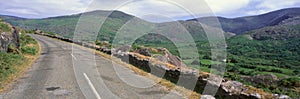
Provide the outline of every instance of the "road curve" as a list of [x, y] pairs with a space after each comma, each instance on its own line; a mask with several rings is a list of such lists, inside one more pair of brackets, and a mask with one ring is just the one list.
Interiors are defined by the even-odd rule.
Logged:
[[91, 51], [81, 47], [46, 37], [32, 34], [31, 36], [39, 42], [42, 48], [42, 51], [40, 56], [29, 70], [16, 81], [12, 85], [9, 89], [0, 95], [0, 99], [58, 99], [106, 99], [159, 99], [163, 98], [167, 99], [172, 98], [177, 99], [181, 99], [181, 96], [173, 92], [169, 93], [162, 90], [163, 88], [144, 77], [137, 75], [129, 69], [100, 56], [96, 55]]

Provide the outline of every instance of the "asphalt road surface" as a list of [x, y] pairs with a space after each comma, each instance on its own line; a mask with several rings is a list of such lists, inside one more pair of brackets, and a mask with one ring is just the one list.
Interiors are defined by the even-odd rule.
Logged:
[[94, 54], [93, 52], [85, 48], [74, 45], [43, 36], [35, 35], [30, 35], [33, 37], [40, 43], [42, 50], [40, 57], [36, 61], [30, 69], [15, 82], [11, 86], [8, 90], [1, 94], [0, 98], [5, 99], [86, 99], [155, 99], [177, 99], [181, 99], [182, 97], [174, 91], [169, 93], [163, 90], [163, 88], [147, 78], [140, 76], [124, 66], [115, 63], [110, 60]]

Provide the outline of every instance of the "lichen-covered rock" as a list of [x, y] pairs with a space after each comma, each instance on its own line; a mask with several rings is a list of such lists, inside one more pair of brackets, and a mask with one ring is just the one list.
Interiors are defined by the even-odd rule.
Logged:
[[9, 45], [12, 45], [16, 48], [12, 48], [15, 49], [19, 50], [20, 48], [20, 42], [19, 33], [17, 29], [9, 24], [4, 22], [0, 22], [1, 25], [0, 30], [1, 31], [0, 34], [1, 32], [0, 37], [0, 51], [3, 52], [7, 52], [9, 47]]
[[221, 88], [227, 92], [231, 94], [240, 94], [242, 92], [243, 88], [243, 84], [239, 82], [235, 81], [226, 81], [228, 82], [224, 82], [221, 84]]
[[2, 32], [1, 34], [0, 41], [0, 51], [3, 52], [7, 52], [9, 43], [10, 41], [10, 39], [7, 33], [6, 32]]

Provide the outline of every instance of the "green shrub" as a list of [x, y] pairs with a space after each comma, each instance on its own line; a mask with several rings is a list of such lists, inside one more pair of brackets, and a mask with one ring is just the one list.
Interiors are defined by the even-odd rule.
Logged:
[[11, 74], [15, 72], [16, 68], [12, 66], [17, 66], [21, 64], [22, 64], [22, 63], [25, 58], [24, 56], [23, 58], [23, 56], [19, 54], [5, 53], [0, 52], [0, 81], [4, 81], [2, 80], [7, 77]]
[[273, 68], [272, 70], [271, 68], [271, 72], [279, 73], [283, 73], [283, 71], [279, 69]]
[[291, 78], [287, 78], [280, 81], [280, 85], [281, 85], [285, 87], [291, 88], [296, 87], [300, 87], [300, 78], [298, 77], [289, 77]]
[[11, 30], [8, 25], [4, 24], [0, 22], [0, 32], [10, 32]]
[[37, 53], [37, 48], [36, 47], [24, 46], [26, 47], [21, 47], [22, 54], [23, 53], [32, 55], [36, 55]]

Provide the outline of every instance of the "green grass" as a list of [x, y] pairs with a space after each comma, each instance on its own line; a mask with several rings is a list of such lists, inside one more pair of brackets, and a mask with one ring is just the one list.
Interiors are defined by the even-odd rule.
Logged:
[[38, 43], [32, 38], [24, 33], [21, 35], [20, 36], [21, 49], [21, 53], [6, 53], [0, 52], [0, 91], [5, 90], [5, 89], [7, 86], [6, 85], [15, 79], [17, 79], [14, 77], [18, 77], [23, 72], [27, 69], [30, 64], [30, 60], [31, 62], [33, 59], [26, 56], [30, 56], [37, 55], [37, 54], [39, 50]]
[[[295, 96], [296, 92], [291, 89], [286, 89], [285, 92], [283, 86], [278, 85], [279, 89], [273, 89], [269, 86], [256, 86], [250, 82], [243, 82], [239, 77], [243, 75], [246, 76], [252, 76], [260, 74], [272, 74], [276, 75], [280, 79], [289, 78], [293, 76], [298, 76], [299, 78], [300, 73], [299, 68], [300, 70], [300, 49], [299, 51], [300, 39], [298, 38], [291, 39], [285, 40], [266, 40], [262, 41], [258, 40], [250, 40], [242, 35], [243, 36], [237, 36], [227, 40], [228, 47], [227, 52], [228, 63], [226, 68], [227, 70], [225, 77], [234, 80], [240, 81], [244, 83], [248, 83], [248, 85], [254, 85], [255, 87], [259, 87], [269, 92], [282, 92], [287, 94], [291, 96]], [[200, 58], [199, 60], [201, 65], [199, 66], [190, 64], [197, 59], [192, 58], [193, 55], [189, 49], [185, 44], [176, 44], [182, 46], [181, 48], [188, 52], [186, 56], [192, 56], [190, 57], [181, 57], [186, 64], [190, 67], [198, 69], [202, 71], [209, 72], [211, 71], [210, 66], [213, 64], [220, 64], [220, 62], [215, 62], [211, 60], [211, 56], [210, 47], [209, 43], [204, 41], [196, 42]], [[159, 41], [151, 40], [153, 41], [144, 42], [141, 40], [137, 40], [135, 44], [142, 45], [149, 47], [164, 47], [168, 49], [171, 53], [175, 55], [179, 55], [178, 48], [172, 43], [168, 40], [163, 41]]]
[[16, 72], [16, 68], [13, 66], [18, 66], [22, 64], [22, 62], [26, 61], [26, 58], [23, 56], [18, 54], [4, 53], [0, 52], [0, 82], [1, 82], [7, 78], [7, 77], [15, 72]]
[[38, 51], [37, 41], [36, 41], [28, 35], [27, 35], [23, 33], [23, 34], [20, 35], [21, 45], [21, 52], [24, 54], [36, 55]]
[[0, 32], [10, 32], [11, 30], [8, 25], [3, 23], [4, 22], [0, 22]]

